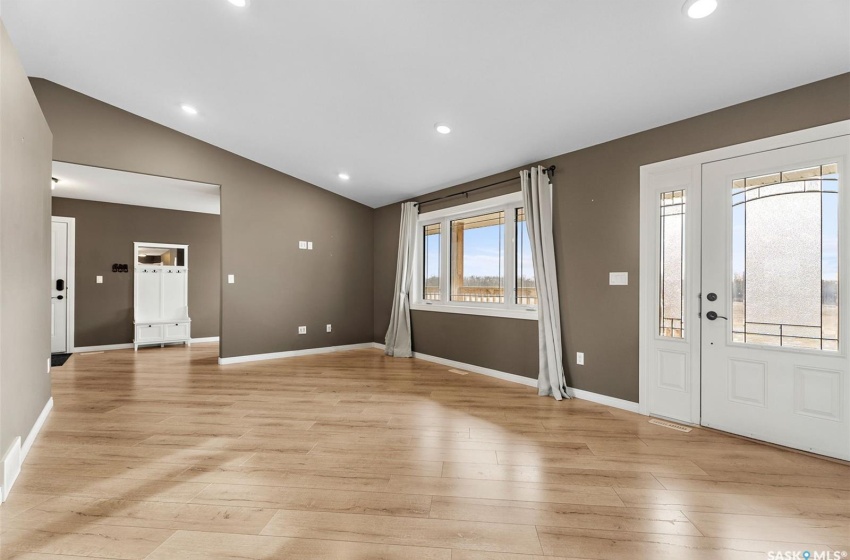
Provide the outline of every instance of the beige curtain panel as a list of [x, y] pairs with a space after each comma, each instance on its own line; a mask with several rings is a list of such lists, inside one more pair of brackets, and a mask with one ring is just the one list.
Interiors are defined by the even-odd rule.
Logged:
[[413, 357], [412, 345], [409, 294], [412, 282], [415, 235], [417, 212], [415, 205], [411, 201], [401, 204], [401, 218], [394, 298], [389, 326], [385, 339], [385, 353], [390, 356], [399, 357]]
[[559, 400], [570, 397], [567, 391], [562, 358], [562, 344], [557, 277], [556, 273], [552, 219], [552, 186], [545, 168], [538, 166], [528, 171], [520, 171], [527, 229], [531, 245], [532, 260], [538, 296], [539, 371], [538, 380], [538, 393], [542, 396], [550, 395]]

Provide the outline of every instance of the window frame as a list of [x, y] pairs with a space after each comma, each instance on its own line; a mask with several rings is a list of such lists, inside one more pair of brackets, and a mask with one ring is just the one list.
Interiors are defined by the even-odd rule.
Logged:
[[[516, 303], [516, 274], [517, 231], [516, 210], [524, 206], [521, 193], [519, 192], [420, 214], [416, 223], [416, 240], [415, 245], [411, 305], [412, 310], [538, 320], [538, 306], [521, 305]], [[502, 242], [504, 249], [505, 303], [484, 303], [451, 301], [450, 295], [451, 269], [451, 221], [473, 217], [493, 212], [504, 212], [505, 218]], [[425, 300], [423, 292], [425, 259], [424, 244], [424, 227], [437, 223], [441, 223], [440, 254], [440, 300]]]

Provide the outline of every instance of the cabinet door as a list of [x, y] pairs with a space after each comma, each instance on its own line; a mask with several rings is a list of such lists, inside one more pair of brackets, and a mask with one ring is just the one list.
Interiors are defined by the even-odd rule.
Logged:
[[164, 325], [165, 333], [165, 338], [168, 340], [184, 340], [189, 338], [190, 324], [186, 323], [176, 323], [172, 324], [168, 324]]
[[157, 342], [163, 340], [163, 329], [162, 325], [136, 325], [136, 343]]

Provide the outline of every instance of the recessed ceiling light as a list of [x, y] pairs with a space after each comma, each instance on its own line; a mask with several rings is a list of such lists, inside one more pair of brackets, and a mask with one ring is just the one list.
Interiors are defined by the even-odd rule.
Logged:
[[247, 6], [249, 2], [249, 0], [227, 0], [233, 5], [242, 8]]
[[350, 176], [346, 173], [342, 172], [338, 174], [339, 179], [346, 181], [350, 179]]
[[435, 129], [438, 133], [443, 134], [445, 135], [450, 133], [451, 129], [448, 125], [439, 123], [435, 125]]
[[693, 19], [701, 19], [713, 13], [717, 7], [717, 0], [687, 0], [683, 6], [683, 12], [689, 17]]
[[192, 115], [197, 115], [198, 111], [194, 106], [186, 104], [181, 104], [181, 109], [186, 113]]

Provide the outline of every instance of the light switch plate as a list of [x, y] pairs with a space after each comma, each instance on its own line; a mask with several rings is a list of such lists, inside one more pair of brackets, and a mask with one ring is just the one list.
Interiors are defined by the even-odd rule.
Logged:
[[235, 275], [233, 274], [228, 274], [227, 279], [228, 283], [230, 284], [234, 284], [235, 282]]
[[103, 283], [103, 276], [99, 275], [97, 276], [96, 277], [96, 283], [101, 284]]
[[313, 250], [313, 243], [312, 241], [308, 241], [307, 244], [307, 249], [309, 250]]
[[299, 249], [303, 249], [306, 250], [308, 246], [308, 245], [307, 241], [299, 241]]
[[331, 324], [327, 324], [326, 327], [326, 332], [330, 333], [331, 331], [332, 333], [332, 326]]
[[299, 326], [298, 329], [298, 334], [301, 335], [302, 335], [307, 333], [307, 327], [305, 326]]
[[578, 365], [584, 365], [584, 353], [582, 352], [577, 352], [576, 357], [577, 366]]
[[628, 285], [628, 272], [609, 272], [609, 285]]

